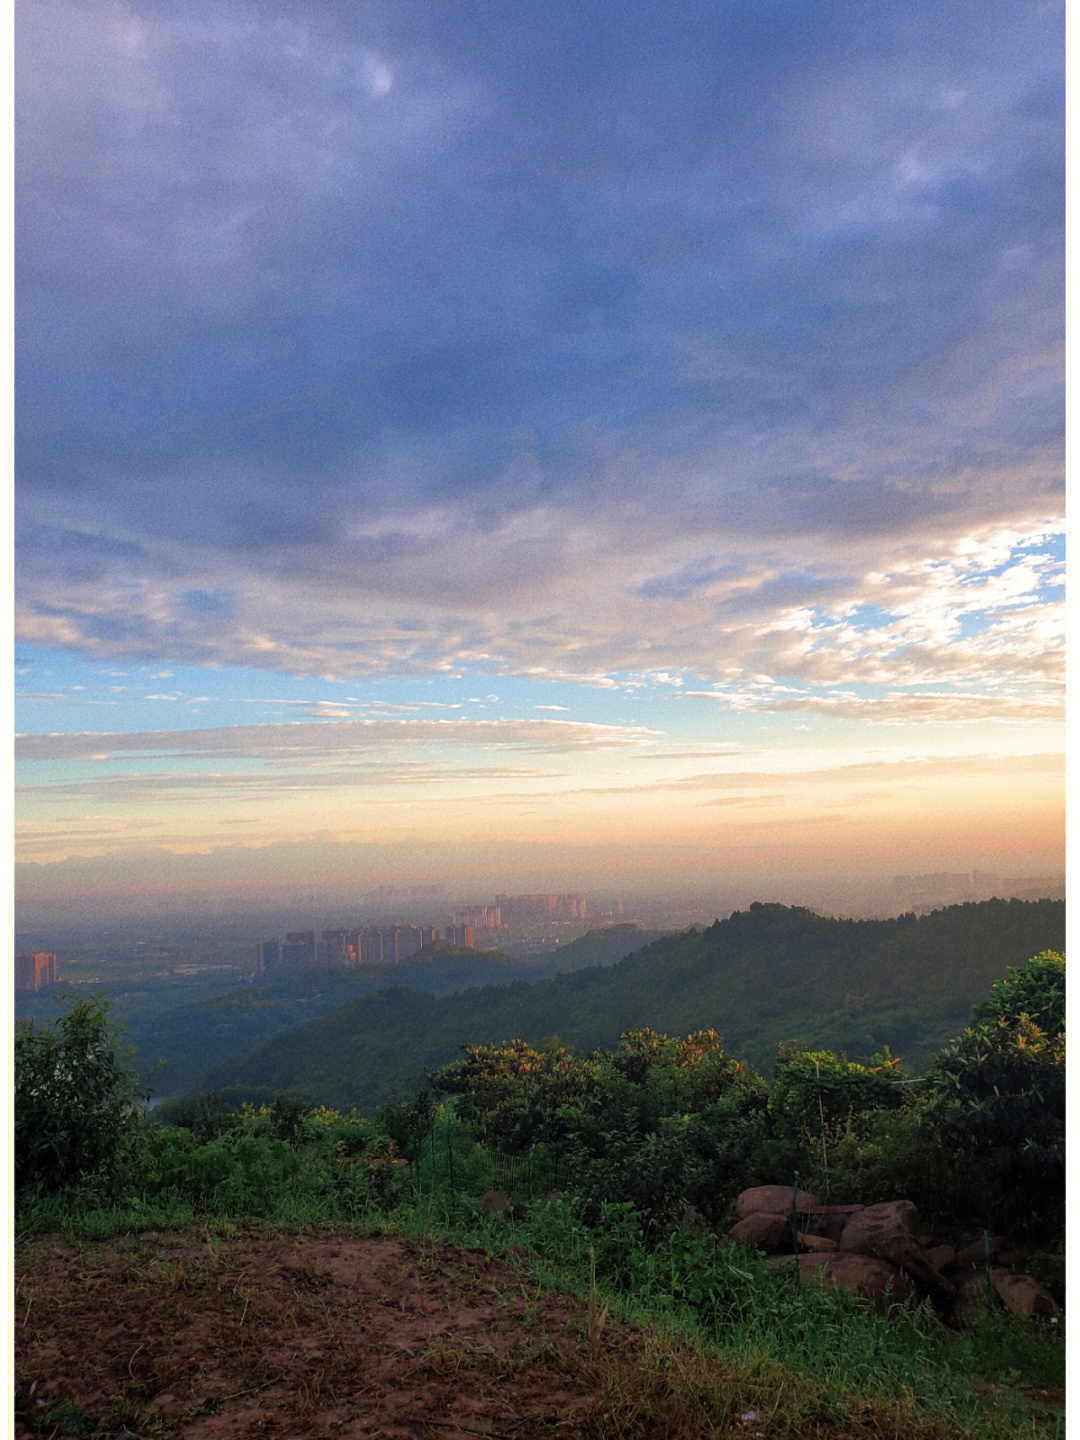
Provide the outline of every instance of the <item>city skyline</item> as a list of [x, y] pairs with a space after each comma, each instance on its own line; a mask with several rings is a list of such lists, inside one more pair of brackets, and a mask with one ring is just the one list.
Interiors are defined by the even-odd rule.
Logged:
[[195, 15], [161, 1], [27, 0], [16, 17], [16, 905], [34, 925], [56, 904], [145, 911], [431, 882], [468, 898], [497, 891], [702, 888], [788, 903], [875, 893], [897, 872], [974, 871], [1053, 877], [1064, 868], [1064, 4], [1054, 3], [780, 5], [456, 8], [431, 0], [365, 7], [212, 0]]

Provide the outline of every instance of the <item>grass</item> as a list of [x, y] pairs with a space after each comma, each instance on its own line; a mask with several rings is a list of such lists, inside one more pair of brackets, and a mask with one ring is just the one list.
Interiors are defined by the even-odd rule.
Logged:
[[[605, 1206], [599, 1225], [587, 1227], [568, 1202], [521, 1198], [510, 1217], [490, 1216], [469, 1196], [430, 1184], [420, 1195], [403, 1189], [395, 1203], [342, 1203], [341, 1196], [294, 1183], [258, 1196], [233, 1188], [224, 1207], [200, 1212], [179, 1194], [109, 1200], [94, 1193], [38, 1200], [19, 1207], [18, 1236], [58, 1230], [89, 1240], [205, 1224], [208, 1240], [246, 1215], [290, 1231], [316, 1225], [371, 1233], [398, 1230], [506, 1257], [539, 1298], [542, 1289], [575, 1292], [587, 1305], [580, 1351], [598, 1386], [595, 1436], [712, 1435], [717, 1427], [750, 1440], [789, 1434], [807, 1437], [841, 1429], [849, 1436], [895, 1434], [922, 1440], [957, 1433], [993, 1440], [1055, 1440], [1064, 1433], [1064, 1417], [1043, 1413], [1024, 1396], [1023, 1390], [1064, 1386], [1064, 1324], [1036, 1329], [989, 1310], [974, 1330], [957, 1335], [941, 1326], [928, 1307], [904, 1309], [887, 1319], [868, 1311], [844, 1293], [794, 1283], [753, 1254], [725, 1247], [697, 1231], [676, 1231], [653, 1249], [643, 1245], [640, 1220], [630, 1205]], [[643, 1337], [632, 1347], [608, 1343], [615, 1324], [634, 1326]]]
[[[702, 1238], [622, 1255], [615, 1283], [598, 1262], [598, 1254], [615, 1248], [575, 1223], [565, 1207], [540, 1202], [508, 1219], [482, 1215], [446, 1196], [386, 1218], [386, 1223], [502, 1255], [520, 1266], [519, 1252], [527, 1252], [530, 1278], [548, 1288], [576, 1293], [588, 1303], [585, 1353], [600, 1367], [612, 1436], [639, 1434], [623, 1392], [637, 1392], [645, 1413], [661, 1416], [678, 1407], [680, 1389], [696, 1394], [710, 1423], [730, 1428], [731, 1416], [768, 1416], [764, 1429], [740, 1420], [733, 1428], [753, 1440], [760, 1434], [801, 1433], [837, 1426], [858, 1435], [867, 1416], [897, 1435], [971, 1434], [994, 1440], [1064, 1436], [1064, 1418], [1029, 1402], [1024, 1389], [1064, 1387], [1065, 1353], [1063, 1326], [1035, 1328], [1001, 1312], [987, 1312], [974, 1330], [958, 1334], [943, 1327], [926, 1304], [879, 1317], [842, 1292], [793, 1284], [751, 1253], [714, 1249]], [[611, 1319], [642, 1328], [650, 1340], [626, 1371], [627, 1358], [607, 1354], [602, 1337]], [[691, 1409], [676, 1423], [670, 1416], [643, 1434], [691, 1435]], [[707, 1260], [712, 1270], [712, 1289], [703, 1273]]]

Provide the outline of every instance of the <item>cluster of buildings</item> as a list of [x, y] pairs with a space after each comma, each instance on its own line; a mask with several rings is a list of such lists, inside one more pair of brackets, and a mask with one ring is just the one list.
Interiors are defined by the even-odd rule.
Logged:
[[290, 972], [301, 969], [339, 967], [361, 964], [388, 964], [408, 959], [442, 939], [461, 948], [474, 948], [474, 933], [472, 925], [456, 924], [446, 927], [441, 938], [437, 927], [424, 927], [407, 924], [353, 929], [326, 929], [318, 935], [313, 931], [288, 932], [284, 943], [274, 939], [261, 941], [256, 950], [256, 973]]
[[288, 932], [284, 941], [269, 938], [256, 946], [256, 974], [289, 973], [304, 969], [396, 963], [410, 958], [441, 940], [465, 949], [474, 949], [476, 932], [536, 929], [587, 919], [588, 910], [582, 894], [498, 894], [490, 905], [460, 905], [453, 910], [453, 924], [444, 927], [401, 924]]
[[22, 952], [15, 955], [15, 987], [17, 991], [31, 992], [40, 990], [57, 982], [57, 960], [54, 952]]
[[581, 894], [557, 894], [539, 893], [519, 895], [498, 894], [491, 905], [460, 906], [455, 908], [454, 915], [456, 925], [470, 925], [475, 929], [495, 930], [521, 925], [538, 925], [585, 920], [588, 915], [585, 899]]
[[513, 895], [499, 894], [491, 904], [459, 906], [453, 911], [454, 923], [443, 928], [408, 924], [288, 932], [284, 941], [270, 939], [262, 941], [256, 948], [256, 974], [289, 973], [305, 969], [394, 963], [408, 959], [442, 939], [465, 950], [474, 948], [476, 932], [506, 930], [511, 927], [535, 927], [587, 919], [587, 907], [581, 894], [543, 894]]

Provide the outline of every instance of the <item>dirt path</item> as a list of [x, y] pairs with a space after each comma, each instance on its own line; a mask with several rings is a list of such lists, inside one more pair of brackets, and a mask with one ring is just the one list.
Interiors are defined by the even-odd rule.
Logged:
[[399, 1237], [356, 1238], [324, 1231], [295, 1236], [238, 1230], [230, 1237], [204, 1233], [147, 1235], [100, 1243], [45, 1237], [20, 1246], [17, 1257], [16, 1350], [17, 1436], [68, 1435], [235, 1437], [437, 1437], [441, 1440], [578, 1434], [597, 1391], [586, 1375], [587, 1307], [566, 1297], [540, 1296], [506, 1266], [479, 1252], [462, 1252], [447, 1244]]

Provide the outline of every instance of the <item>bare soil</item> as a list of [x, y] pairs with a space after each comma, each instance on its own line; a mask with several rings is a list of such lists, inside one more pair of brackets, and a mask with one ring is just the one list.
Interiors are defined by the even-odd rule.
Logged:
[[[529, 1277], [526, 1255], [513, 1265], [438, 1240], [321, 1230], [292, 1234], [253, 1225], [87, 1241], [51, 1235], [17, 1243], [15, 1437], [24, 1440], [82, 1435], [119, 1440], [180, 1436], [187, 1440], [382, 1438], [386, 1440], [542, 1440], [704, 1440], [721, 1435], [742, 1440], [958, 1440], [951, 1427], [899, 1417], [870, 1406], [839, 1424], [831, 1405], [812, 1396], [785, 1415], [780, 1392], [791, 1387], [766, 1373], [734, 1383], [720, 1358], [611, 1320], [605, 1311], [571, 1296], [543, 1293]], [[1064, 1392], [1038, 1391], [1026, 1396], [1039, 1411], [1060, 1410]], [[992, 1384], [985, 1398], [991, 1410], [1000, 1399]]]
[[319, 1231], [296, 1235], [240, 1228], [231, 1233], [145, 1234], [100, 1243], [47, 1236], [20, 1245], [17, 1256], [16, 1351], [16, 1436], [173, 1435], [231, 1440], [241, 1437], [438, 1437], [443, 1440], [480, 1436], [578, 1435], [597, 1390], [581, 1363], [588, 1325], [587, 1306], [572, 1298], [541, 1295], [505, 1263], [440, 1242], [396, 1236], [362, 1237]]

